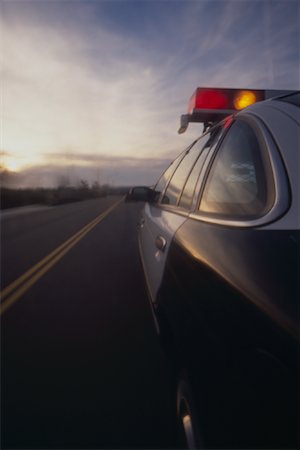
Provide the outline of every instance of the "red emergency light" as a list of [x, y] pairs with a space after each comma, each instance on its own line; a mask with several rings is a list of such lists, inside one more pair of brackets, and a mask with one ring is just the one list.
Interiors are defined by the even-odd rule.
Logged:
[[217, 90], [203, 89], [198, 88], [190, 99], [188, 107], [188, 113], [192, 113], [196, 109], [228, 109], [229, 102], [227, 97], [221, 90]]

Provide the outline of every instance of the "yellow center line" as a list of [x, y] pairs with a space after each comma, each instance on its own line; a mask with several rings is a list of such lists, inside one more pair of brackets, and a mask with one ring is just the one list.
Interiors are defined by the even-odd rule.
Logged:
[[61, 245], [40, 261], [30, 269], [17, 279], [9, 285], [0, 293], [2, 300], [14, 290], [40, 268], [50, 260], [57, 254], [67, 246], [75, 239], [79, 236], [94, 223], [102, 216], [98, 215], [92, 222], [88, 224]]
[[37, 281], [69, 251], [87, 234], [99, 223], [114, 209], [124, 200], [122, 198], [88, 224], [57, 248], [17, 279], [5, 288], [0, 294], [1, 298], [6, 300], [0, 305], [0, 315], [2, 314], [11, 306]]

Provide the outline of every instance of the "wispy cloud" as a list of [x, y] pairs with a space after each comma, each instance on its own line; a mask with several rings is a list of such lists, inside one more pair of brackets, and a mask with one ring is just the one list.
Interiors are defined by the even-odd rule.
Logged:
[[[129, 165], [134, 165], [141, 163], [141, 158], [135, 157], [125, 156], [113, 156], [105, 155], [97, 153], [74, 153], [66, 151], [67, 152], [58, 154], [55, 152], [51, 153], [51, 152], [44, 154], [44, 158], [45, 162], [51, 162], [55, 161], [58, 165], [59, 162], [66, 163], [71, 163], [75, 165], [85, 163], [88, 165], [94, 165], [94, 163], [98, 163], [103, 166], [112, 165], [120, 165], [120, 163], [125, 163]], [[153, 166], [161, 166], [162, 163], [170, 162], [170, 158], [156, 158], [144, 157], [143, 162], [149, 165]]]
[[[156, 86], [159, 76], [157, 69], [152, 68], [147, 61], [134, 54], [135, 43], [100, 28], [94, 30], [92, 43], [87, 39], [82, 30], [53, 30], [46, 25], [33, 24], [24, 26], [21, 20], [12, 24], [4, 24], [4, 59], [5, 75], [3, 91], [4, 127], [4, 146], [20, 153], [28, 151], [28, 156], [35, 152], [37, 157], [50, 148], [57, 147], [58, 151], [66, 147], [71, 147], [75, 152], [92, 147], [97, 151], [113, 154], [138, 154], [142, 157], [148, 154], [159, 154], [160, 137], [157, 130], [169, 112], [163, 99], [155, 98]], [[97, 62], [87, 56], [87, 50], [93, 51]], [[174, 129], [163, 133], [168, 136], [177, 133]]]
[[[102, 2], [88, 1], [60, 2], [53, 1], [33, 2], [2, 1], [2, 53], [3, 65], [2, 88], [3, 148], [23, 161], [23, 167], [48, 163], [54, 166], [68, 165], [65, 155], [72, 155], [72, 163], [89, 165], [89, 161], [109, 162], [113, 166], [116, 157], [123, 161], [144, 159], [143, 164], [149, 169], [150, 161], [165, 160], [174, 156], [195, 137], [200, 129], [191, 127], [188, 134], [180, 137], [176, 134], [180, 114], [184, 112], [189, 97], [197, 85], [269, 88], [299, 88], [299, 4], [295, 1], [185, 1]], [[131, 176], [139, 177], [132, 169]]]

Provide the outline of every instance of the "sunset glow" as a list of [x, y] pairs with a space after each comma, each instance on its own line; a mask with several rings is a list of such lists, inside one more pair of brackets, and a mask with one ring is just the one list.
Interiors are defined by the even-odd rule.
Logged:
[[[6, 153], [4, 166], [9, 170], [18, 171], [22, 170], [39, 171], [41, 166], [49, 169], [42, 182], [51, 184], [62, 166], [82, 167], [84, 176], [90, 179], [95, 171], [95, 160], [102, 175], [128, 184], [135, 183], [140, 176], [148, 183], [153, 183], [163, 168], [163, 162], [171, 160], [202, 131], [199, 127], [190, 127], [188, 134], [177, 136], [180, 115], [185, 112], [188, 99], [197, 86], [210, 86], [267, 89], [299, 89], [299, 55], [297, 45], [299, 41], [299, 4], [293, 1], [255, 2], [249, 0], [220, 2], [200, 1], [115, 1], [37, 2], [12, 0], [1, 2], [1, 22], [3, 42], [2, 125], [3, 131], [1, 152]], [[158, 162], [148, 167], [150, 159]]]
[[11, 160], [6, 162], [4, 166], [4, 169], [14, 172], [19, 172], [17, 171], [21, 169], [21, 167], [16, 160], [11, 159]]

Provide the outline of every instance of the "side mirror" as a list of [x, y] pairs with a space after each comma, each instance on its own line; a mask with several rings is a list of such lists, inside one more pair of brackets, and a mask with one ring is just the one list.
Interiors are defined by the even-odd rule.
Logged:
[[148, 187], [142, 186], [138, 186], [140, 187], [134, 187], [130, 189], [125, 198], [125, 202], [138, 202], [136, 201], [150, 202], [150, 203], [154, 202], [157, 197], [157, 192], [152, 189]]

